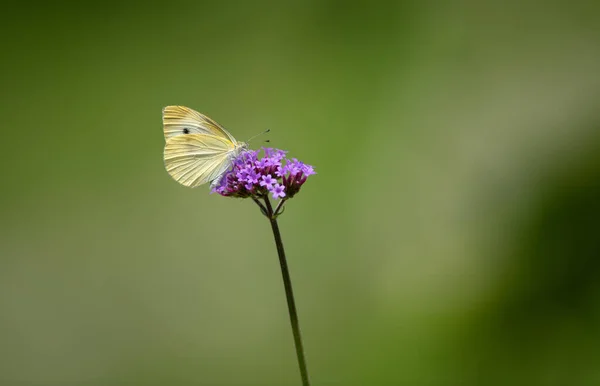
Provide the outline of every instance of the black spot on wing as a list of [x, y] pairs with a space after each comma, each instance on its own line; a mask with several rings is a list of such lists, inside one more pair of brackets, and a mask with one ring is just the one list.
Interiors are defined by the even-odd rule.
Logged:
[[183, 131], [184, 134], [189, 134], [190, 132], [191, 131], [187, 128], [184, 128]]

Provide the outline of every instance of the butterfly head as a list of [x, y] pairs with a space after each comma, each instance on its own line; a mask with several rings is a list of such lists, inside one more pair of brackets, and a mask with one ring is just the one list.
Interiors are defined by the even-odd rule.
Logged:
[[237, 155], [238, 154], [249, 149], [249, 147], [248, 143], [244, 142], [237, 142], [236, 147], [235, 145], [236, 151]]

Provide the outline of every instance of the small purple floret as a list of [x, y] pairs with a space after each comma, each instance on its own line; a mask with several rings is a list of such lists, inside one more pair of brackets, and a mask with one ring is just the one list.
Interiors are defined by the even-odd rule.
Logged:
[[277, 183], [271, 187], [270, 192], [271, 192], [274, 199], [281, 198], [285, 197], [286, 195], [284, 191], [286, 191], [285, 190], [284, 186]]
[[262, 176], [259, 185], [267, 188], [267, 189], [276, 183], [277, 183], [277, 180], [272, 178], [273, 177], [269, 174]]

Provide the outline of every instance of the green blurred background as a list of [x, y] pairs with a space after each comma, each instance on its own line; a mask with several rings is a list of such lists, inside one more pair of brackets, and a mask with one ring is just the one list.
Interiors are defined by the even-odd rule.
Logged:
[[163, 169], [161, 110], [167, 104], [184, 104], [213, 117], [242, 141], [269, 127], [271, 144], [316, 167], [317, 172], [290, 203], [280, 221], [297, 299], [309, 368], [314, 385], [600, 385], [600, 54], [599, 7], [592, 2], [355, 2], [340, 1], [139, 3], [107, 1], [90, 3], [6, 3], [0, 19], [3, 148], [0, 235], [0, 385], [299, 385], [299, 378], [276, 252], [268, 224], [252, 202], [209, 195], [209, 188], [187, 189], [174, 182]]

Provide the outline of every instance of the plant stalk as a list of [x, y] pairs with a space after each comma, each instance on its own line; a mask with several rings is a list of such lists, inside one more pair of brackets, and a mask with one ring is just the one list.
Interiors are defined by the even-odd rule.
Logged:
[[291, 280], [288, 267], [283, 244], [276, 217], [278, 215], [274, 212], [268, 197], [264, 197], [269, 220], [272, 228], [280, 264], [285, 291], [290, 319], [298, 362], [303, 386], [310, 386], [309, 379], [299, 324], [297, 311], [296, 309]]

